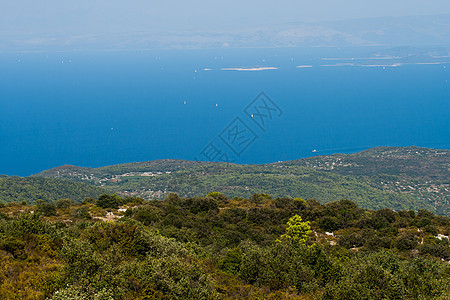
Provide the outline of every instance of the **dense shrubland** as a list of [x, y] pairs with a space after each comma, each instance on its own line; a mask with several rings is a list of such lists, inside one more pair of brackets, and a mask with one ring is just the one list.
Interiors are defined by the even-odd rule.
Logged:
[[12, 203], [0, 208], [0, 299], [233, 299], [237, 298], [268, 299], [448, 299], [450, 295], [450, 247], [448, 237], [450, 233], [450, 219], [424, 211], [363, 210], [347, 199], [321, 205], [318, 201], [287, 198], [273, 198], [265, 194], [254, 194], [249, 199], [237, 198], [230, 199], [219, 193], [210, 193], [207, 197], [182, 198], [175, 194], [169, 194], [165, 200], [144, 201], [138, 198], [121, 198], [115, 195], [101, 195], [98, 199], [86, 198], [81, 205], [62, 198], [55, 203], [39, 202], [33, 206], [22, 203]]

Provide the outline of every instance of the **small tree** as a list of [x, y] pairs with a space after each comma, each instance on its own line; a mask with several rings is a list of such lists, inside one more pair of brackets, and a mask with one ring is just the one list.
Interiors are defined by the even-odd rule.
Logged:
[[85, 204], [90, 204], [88, 203], [95, 204], [97, 203], [97, 200], [91, 197], [87, 197], [80, 203]]
[[87, 206], [83, 206], [81, 207], [76, 209], [74, 213], [74, 217], [80, 219], [90, 219], [92, 218], [89, 212], [89, 207]]
[[165, 201], [170, 204], [174, 205], [175, 204], [179, 204], [182, 199], [180, 198], [178, 194], [174, 193], [170, 193], [165, 197]]
[[267, 194], [263, 193], [255, 193], [249, 198], [250, 202], [258, 204], [268, 200], [271, 200], [271, 196]]
[[106, 194], [102, 194], [97, 201], [97, 206], [101, 207], [105, 209], [107, 208], [118, 209], [119, 205], [123, 204], [122, 203], [122, 199], [116, 195], [115, 194], [111, 195]]
[[68, 199], [60, 199], [56, 201], [56, 207], [59, 209], [63, 209], [68, 208], [74, 204], [72, 200]]
[[215, 199], [217, 201], [218, 205], [224, 205], [229, 202], [228, 201], [228, 197], [219, 192], [211, 192], [206, 196]]
[[310, 222], [308, 221], [303, 221], [301, 217], [299, 215], [295, 215], [289, 219], [287, 223], [286, 233], [285, 234], [281, 236], [281, 240], [288, 240], [293, 242], [297, 244], [305, 244], [308, 236], [312, 231], [310, 226]]
[[56, 208], [54, 204], [52, 203], [46, 202], [42, 200], [37, 200], [36, 203], [36, 211], [44, 215], [45, 216], [52, 216], [56, 215]]

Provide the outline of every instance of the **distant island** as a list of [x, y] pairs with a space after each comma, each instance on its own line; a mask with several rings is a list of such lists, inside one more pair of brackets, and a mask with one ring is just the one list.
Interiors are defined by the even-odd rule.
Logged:
[[439, 47], [435, 48], [431, 47], [420, 48], [416, 47], [397, 47], [376, 51], [362, 56], [348, 57], [325, 57], [321, 60], [327, 63], [319, 65], [323, 67], [343, 67], [347, 66], [356, 67], [398, 67], [408, 65], [435, 65], [448, 64], [450, 61], [450, 50], [444, 47]]
[[234, 68], [221, 68], [221, 70], [228, 71], [254, 71], [271, 70], [275, 70], [279, 68], [273, 67], [236, 67]]

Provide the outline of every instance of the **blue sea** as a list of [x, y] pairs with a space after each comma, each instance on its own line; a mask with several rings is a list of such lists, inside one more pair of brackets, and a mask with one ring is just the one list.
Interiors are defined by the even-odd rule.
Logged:
[[[348, 58], [369, 53], [372, 49], [362, 48], [348, 49], [326, 48], [281, 49], [160, 50], [156, 51], [27, 53], [0, 54], [0, 174], [25, 176], [65, 164], [90, 167], [167, 158], [195, 160], [224, 160], [249, 164], [290, 160], [316, 155], [336, 153], [350, 153], [377, 146], [418, 146], [450, 149], [450, 65], [405, 65], [394, 67], [325, 66], [340, 63], [326, 58]], [[271, 67], [277, 68], [257, 71], [241, 70], [221, 70], [225, 68], [251, 68]]]

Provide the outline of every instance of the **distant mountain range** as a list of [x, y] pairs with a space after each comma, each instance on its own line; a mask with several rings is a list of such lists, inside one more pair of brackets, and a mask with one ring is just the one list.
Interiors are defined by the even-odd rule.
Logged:
[[164, 160], [116, 165], [93, 169], [73, 166], [63, 166], [44, 171], [30, 178], [43, 177], [88, 183], [100, 188], [125, 195], [138, 196], [148, 199], [163, 198], [171, 191], [185, 197], [203, 196], [212, 191], [222, 192], [230, 197], [248, 197], [255, 193], [267, 193], [273, 196], [287, 196], [307, 199], [312, 198], [324, 203], [345, 198], [353, 201], [362, 207], [371, 209], [390, 208], [398, 210], [409, 210], [426, 209], [439, 214], [450, 215], [450, 151], [413, 147], [400, 148], [386, 147], [379, 147], [352, 154], [338, 154], [314, 157], [291, 161], [257, 165], [242, 165], [218, 162], [197, 162], [182, 160]]
[[236, 48], [271, 47], [331, 47], [354, 46], [381, 46], [385, 47], [410, 46], [450, 46], [450, 15], [435, 15], [432, 16], [386, 17], [327, 22], [305, 23], [284, 23], [269, 27], [247, 28], [231, 31], [200, 31], [168, 32], [154, 31], [124, 32], [113, 34], [100, 34], [65, 36], [40, 36], [23, 34], [19, 36], [0, 31], [0, 51], [46, 51], [109, 50], [164, 49], [197, 49], [231, 47]]

